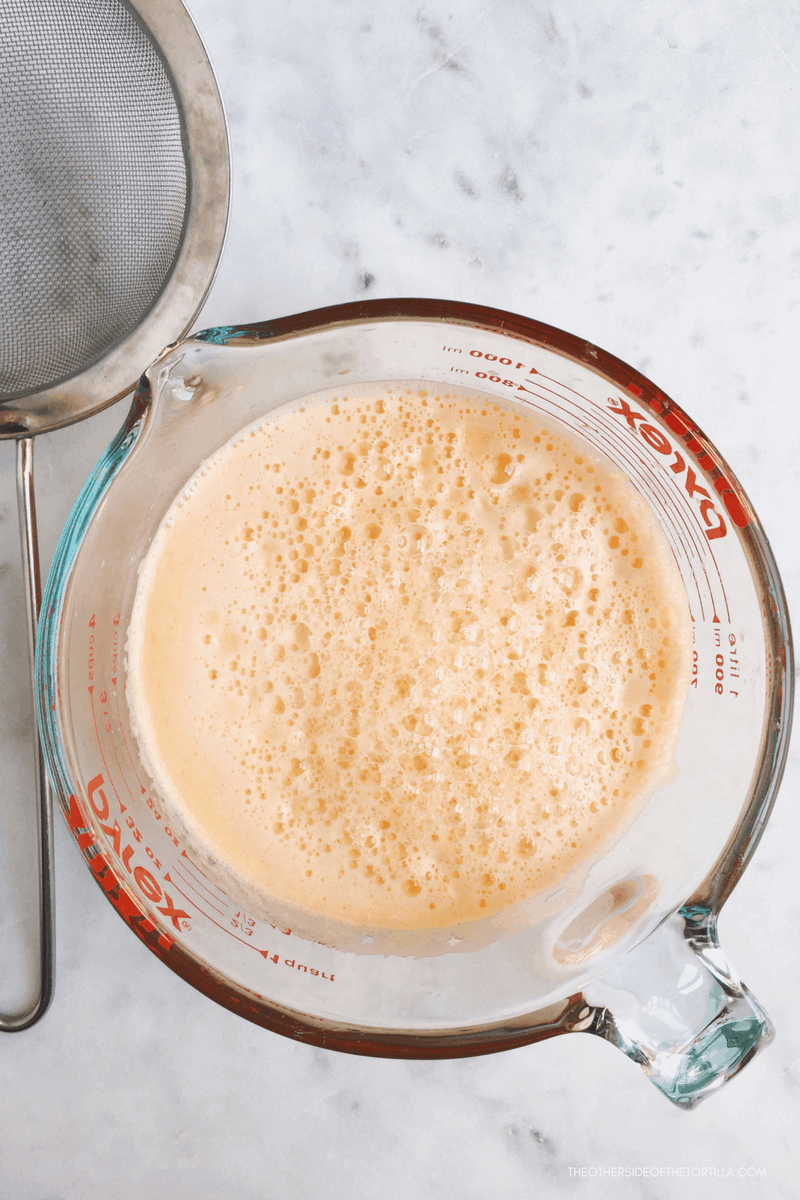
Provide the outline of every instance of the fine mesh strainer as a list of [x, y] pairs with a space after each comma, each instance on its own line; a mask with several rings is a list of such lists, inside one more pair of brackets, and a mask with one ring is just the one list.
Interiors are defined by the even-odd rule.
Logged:
[[[121, 398], [162, 348], [188, 330], [205, 298], [221, 254], [227, 220], [230, 174], [225, 117], [213, 72], [197, 31], [179, 0], [0, 0], [0, 160], [3, 164], [0, 257], [0, 437], [17, 440], [17, 483], [32, 670], [40, 591], [33, 482], [33, 436], [85, 418]], [[40, 854], [40, 993], [28, 1011], [0, 1018], [0, 1030], [28, 1029], [47, 1009], [53, 989], [52, 809], [36, 731], [34, 727]]]

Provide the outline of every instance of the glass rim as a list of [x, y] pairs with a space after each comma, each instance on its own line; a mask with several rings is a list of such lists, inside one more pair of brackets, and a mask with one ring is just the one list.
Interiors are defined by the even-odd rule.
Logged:
[[[789, 614], [779, 572], [762, 526], [735, 474], [694, 420], [644, 375], [594, 344], [534, 319], [483, 306], [435, 299], [402, 298], [367, 300], [337, 305], [256, 323], [211, 327], [168, 347], [141, 378], [123, 427], [88, 479], [63, 532], [45, 589], [37, 652], [37, 706], [44, 751], [63, 811], [78, 837], [68, 806], [73, 783], [62, 753], [54, 697], [61, 615], [71, 568], [84, 535], [106, 491], [143, 432], [152, 403], [150, 380], [159, 364], [186, 343], [201, 342], [233, 348], [297, 338], [335, 328], [402, 321], [456, 325], [502, 334], [571, 359], [626, 391], [674, 436], [677, 432], [719, 494], [747, 558], [761, 604], [767, 663], [767, 695], [758, 766], [739, 817], [713, 867], [679, 910], [687, 921], [713, 929], [719, 912], [753, 855], [777, 796], [788, 752], [793, 704], [793, 656]], [[176, 941], [167, 952], [129, 920], [140, 937], [177, 975], [221, 1005], [270, 1030], [321, 1047], [374, 1056], [441, 1058], [484, 1054], [534, 1042], [567, 1031], [570, 1014], [583, 1003], [581, 995], [507, 1021], [449, 1029], [415, 1030], [368, 1028], [315, 1017], [260, 996], [228, 978]], [[126, 916], [114, 898], [115, 884], [100, 883], [122, 916]]]

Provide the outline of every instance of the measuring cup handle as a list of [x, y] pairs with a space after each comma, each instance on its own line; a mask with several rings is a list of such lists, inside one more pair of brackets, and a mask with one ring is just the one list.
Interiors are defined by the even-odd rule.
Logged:
[[735, 974], [717, 943], [714, 913], [677, 913], [656, 929], [652, 935], [584, 988], [584, 1007], [575, 1007], [571, 1030], [601, 1035], [642, 1067], [654, 1083], [674, 1104], [689, 1110], [733, 1076], [773, 1039], [774, 1029], [767, 1014]]
[[[0, 1014], [0, 1032], [19, 1032], [32, 1026], [44, 1015], [51, 1001], [54, 987], [54, 917], [52, 800], [39, 735], [38, 724], [34, 715], [33, 728], [33, 742], [38, 820], [40, 939], [39, 943], [40, 983], [38, 997], [27, 1010], [11, 1015]], [[27, 601], [28, 646], [33, 692], [35, 697], [35, 655], [37, 626], [42, 597], [39, 561], [33, 474], [33, 437], [22, 437], [17, 440], [17, 491], [23, 572]]]

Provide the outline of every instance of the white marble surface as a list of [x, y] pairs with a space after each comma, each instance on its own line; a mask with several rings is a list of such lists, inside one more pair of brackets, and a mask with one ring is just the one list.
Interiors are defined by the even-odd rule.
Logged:
[[[231, 228], [222, 267], [198, 326], [267, 318], [366, 296], [427, 295], [493, 305], [537, 318], [585, 337], [641, 369], [688, 409], [734, 466], [768, 530], [792, 604], [798, 597], [800, 554], [796, 523], [800, 446], [796, 362], [800, 260], [800, 20], [790, 0], [703, 0], [539, 4], [521, 0], [396, 0], [394, 4], [193, 0], [191, 8], [212, 54], [229, 114], [235, 170]], [[793, 1197], [800, 1194], [800, 1068], [791, 997], [798, 992], [798, 755], [794, 750], [779, 804], [753, 862], [723, 914], [720, 930], [730, 958], [775, 1018], [778, 1040], [724, 1090], [690, 1115], [672, 1108], [626, 1058], [595, 1038], [570, 1036], [499, 1056], [442, 1063], [392, 1062], [348, 1057], [300, 1046], [245, 1023], [179, 982], [128, 932], [100, 893], [58, 817], [58, 972], [55, 1005], [37, 1028], [0, 1040], [0, 1198], [22, 1200], [368, 1197], [526, 1200], [530, 1197]], [[23, 795], [27, 784], [29, 723], [11, 446], [0, 445], [0, 628], [4, 902], [0, 988], [7, 1003], [20, 980], [9, 960], [27, 947]], [[49, 561], [64, 517], [92, 464], [121, 422], [120, 406], [83, 425], [39, 440], [37, 460], [43, 555]], [[575, 1176], [569, 1168], [687, 1168], [685, 1176]], [[767, 1177], [729, 1175], [741, 1168], [761, 1168]]]

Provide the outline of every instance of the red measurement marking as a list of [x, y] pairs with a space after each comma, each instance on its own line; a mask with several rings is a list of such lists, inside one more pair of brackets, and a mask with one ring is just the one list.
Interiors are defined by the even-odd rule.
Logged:
[[[219, 893], [219, 897], [213, 897], [217, 899], [221, 898], [224, 903], [230, 904], [230, 899], [224, 891], [220, 888], [203, 872], [199, 866], [190, 859], [186, 851], [184, 849], [181, 853], [181, 857], [185, 862], [180, 863], [184, 870], [190, 866], [207, 880], [212, 887]], [[286, 936], [290, 936], [292, 932], [291, 928], [279, 930], [275, 924], [270, 927]]]
[[[680, 417], [672, 409], [665, 412], [666, 400], [656, 389], [655, 395], [641, 401], [654, 412], [661, 414], [666, 425], [681, 438], [686, 448], [693, 453], [702, 470], [723, 469], [710, 444], [701, 439], [700, 432], [690, 419]], [[527, 370], [528, 376], [535, 375], [537, 380], [526, 379], [526, 383], [534, 383], [544, 391], [553, 391], [539, 383], [539, 379], [546, 379], [562, 390], [568, 392], [591, 404], [586, 396], [560, 381], [544, 375], [533, 366], [528, 370], [521, 361], [512, 366], [510, 359], [474, 349], [469, 352], [472, 358], [485, 358], [487, 364], [498, 363], [496, 370], [502, 365], [514, 371]], [[740, 528], [747, 527], [749, 517], [730, 479], [722, 476], [710, 482], [720, 497], [730, 520]], [[714, 508], [709, 493], [703, 488], [695, 487], [696, 479], [691, 471], [687, 475], [687, 490], [691, 496], [696, 491], [707, 498], [701, 502], [701, 511], [706, 524], [700, 528], [708, 539], [725, 535], [725, 525], [721, 514]], [[636, 420], [646, 420], [647, 413], [634, 415], [621, 396], [619, 402], [629, 415], [629, 422], [634, 429]], [[637, 397], [644, 397], [644, 390], [631, 381], [626, 385], [628, 392]], [[715, 529], [707, 520], [709, 508], [719, 518], [720, 526]], [[518, 383], [516, 390], [538, 395], [536, 391]], [[487, 378], [485, 373], [476, 371], [476, 377]], [[504, 385], [513, 386], [512, 380], [503, 380]], [[492, 382], [500, 382], [499, 376], [491, 376]], [[565, 399], [558, 393], [553, 392], [560, 400]], [[676, 452], [681, 463], [683, 456]], [[443, 350], [455, 349], [445, 346]]]
[[[655, 497], [671, 510], [677, 523], [685, 532], [684, 548], [693, 550], [703, 576], [709, 597], [714, 607], [713, 590], [705, 563], [709, 556], [713, 565], [730, 624], [730, 607], [718, 562], [712, 548], [703, 538], [700, 544], [692, 526], [696, 525], [701, 533], [706, 532], [698, 514], [687, 500], [683, 506], [677, 504], [678, 499], [653, 468], [651, 460], [638, 453], [636, 444], [623, 437], [615, 424], [607, 419], [603, 408], [567, 385], [558, 385], [587, 402], [605, 434], [613, 442], [616, 455], [620, 455], [629, 464], [636, 462], [643, 473], [643, 478], [649, 481]], [[576, 416], [581, 417], [580, 435], [588, 442], [607, 453], [609, 452], [585, 426], [585, 415], [568, 408], [575, 403], [547, 388], [540, 388], [545, 395], [534, 389], [541, 386], [537, 380], [527, 380], [533, 387], [524, 389], [543, 403], [536, 404], [524, 397], [524, 403], [546, 416], [558, 416], [573, 428]], [[695, 585], [702, 619], [706, 619], [700, 584], [690, 554], [686, 560]], [[562, 401], [561, 405], [553, 403], [553, 396]]]
[[192, 861], [184, 849], [181, 853], [181, 857], [185, 858], [190, 865], [201, 874], [206, 878], [208, 878], [199, 866]]
[[[216, 901], [220, 901], [226, 904], [230, 902], [229, 898], [225, 892], [211, 881], [209, 880], [210, 885], [220, 894], [216, 895], [213, 891], [199, 880], [193, 878], [187, 873], [187, 877], [191, 880], [193, 884], [197, 884], [201, 888], [206, 891], [211, 898]], [[188, 859], [187, 857], [187, 864], [192, 865]], [[185, 866], [182, 862], [181, 866], [186, 870]], [[209, 877], [203, 876], [204, 880]]]
[[[123, 770], [118, 756], [114, 739], [112, 734], [110, 737], [111, 746], [119, 771], [120, 776], [123, 781], [131, 799], [135, 798]], [[120, 808], [121, 812], [126, 811], [126, 807], [120, 800]]]
[[[589, 405], [593, 415], [600, 427], [599, 432], [586, 425], [585, 414], [579, 410], [575, 413], [565, 405], [575, 403], [563, 397], [557, 397], [563, 404], [556, 404], [551, 397], [557, 395], [550, 389], [546, 389], [551, 395], [540, 395], [529, 388], [530, 393], [543, 403], [538, 405], [525, 398], [524, 403], [546, 417], [558, 416], [569, 428], [573, 428], [576, 416], [580, 418], [580, 435], [588, 444], [614, 460], [620, 458], [630, 466], [634, 461], [645, 466], [649, 461], [640, 455], [638, 459], [630, 457], [635, 453], [635, 445], [622, 436], [616, 424], [605, 419], [605, 409], [564, 385], [565, 389], [572, 391]], [[705, 570], [689, 525], [676, 505], [670, 491], [666, 490], [662, 481], [651, 473], [650, 477], [653, 482], [653, 489], [673, 512], [678, 524], [685, 530], [689, 545], [696, 552], [704, 574]], [[691, 556], [687, 556], [686, 561], [693, 580], [702, 617], [705, 620], [702, 594]], [[672, 550], [674, 557], [678, 558], [673, 545]], [[710, 592], [710, 585], [706, 574], [706, 583]]]
[[663, 480], [649, 469], [650, 465], [643, 452], [623, 434], [619, 427], [610, 422], [602, 425], [605, 444], [613, 447], [619, 457], [628, 465], [631, 474], [635, 473], [636, 464], [642, 469], [643, 478], [648, 480], [654, 494], [672, 514], [678, 529], [678, 541], [685, 553], [684, 558], [691, 573], [697, 595], [701, 619], [705, 621], [705, 606], [702, 592], [693, 559], [696, 558], [701, 573], [705, 580], [706, 592], [711, 595], [711, 584], [706, 570], [702, 550], [706, 547], [695, 537], [689, 518], [691, 510], [686, 510], [677, 503], [673, 492]]
[[105, 769], [106, 775], [110, 783], [120, 807], [121, 811], [125, 812], [125, 807], [123, 806], [108, 768], [105, 756], [100, 739], [94, 703], [94, 684], [88, 686], [96, 738], [98, 746]]
[[[535, 375], [536, 379], [526, 378], [526, 383], [533, 386], [518, 385], [517, 390], [525, 392], [564, 412], [569, 412], [563, 405], [576, 403], [560, 393], [568, 392], [588, 404], [595, 414], [604, 414], [603, 408], [583, 394], [560, 381], [542, 374], [532, 367], [528, 375]], [[666, 424], [674, 431], [679, 433], [687, 449], [696, 454], [699, 464], [703, 468], [710, 468], [718, 465], [709, 448], [691, 434], [690, 428], [671, 411], [665, 418]], [[747, 523], [747, 518], [729, 482], [723, 478], [714, 482], [713, 486], [720, 494], [730, 517], [736, 524], [742, 526]], [[704, 546], [714, 565], [730, 623], [730, 609], [724, 584], [716, 557], [711, 548]], [[703, 566], [703, 572], [713, 605], [713, 593], [710, 580], [703, 561], [706, 554], [701, 551], [697, 554]], [[665, 405], [659, 392], [649, 406], [656, 412], [663, 412]], [[702, 534], [707, 535], [708, 529], [698, 520], [698, 515], [689, 505], [689, 511]], [[701, 608], [701, 616], [705, 619], [702, 598], [693, 568], [692, 572]], [[632, 382], [626, 389], [636, 396], [643, 396], [642, 389]], [[523, 402], [547, 415], [551, 415], [548, 410], [523, 398]], [[557, 392], [541, 383], [544, 378], [561, 390]], [[652, 465], [640, 458], [639, 461], [649, 475]], [[471, 351], [473, 357], [484, 357], [483, 352]], [[552, 396], [562, 403], [554, 406]], [[523, 364], [517, 363], [515, 370], [523, 369]], [[669, 505], [677, 513], [673, 499]], [[687, 528], [687, 535], [694, 544], [691, 533]], [[646, 419], [646, 414], [634, 419]], [[681, 520], [681, 524], [686, 528], [686, 520]], [[499, 361], [495, 357], [486, 361]], [[626, 408], [625, 402], [620, 399], [620, 403]], [[576, 414], [570, 414], [573, 421]], [[682, 461], [680, 452], [676, 452]], [[693, 491], [687, 487], [690, 495]]]
[[191, 860], [184, 849], [181, 853], [181, 858], [186, 860], [184, 866], [189, 866], [206, 880], [210, 886], [214, 888], [219, 893], [219, 897], [214, 897], [218, 899], [221, 898], [225, 903], [229, 902], [229, 898], [223, 889], [219, 888], [210, 877], [207, 876], [198, 865]]
[[[583, 405], [593, 403], [588, 397], [561, 382], [536, 372], [536, 379], [526, 378], [526, 383], [529, 387], [519, 385], [517, 390], [527, 391], [531, 394], [543, 399], [548, 399], [548, 395], [562, 402], [576, 404], [569, 396], [563, 396], [564, 391], [570, 392], [583, 404], [575, 407], [578, 412], [582, 411]], [[541, 380], [546, 380], [562, 390], [556, 391], [554, 387], [549, 387]], [[541, 393], [549, 394], [542, 397]]]
[[[173, 885], [188, 902], [193, 905], [210, 921], [229, 936], [246, 946], [253, 949], [263, 957], [267, 959], [269, 955], [269, 950], [262, 950], [255, 946], [252, 942], [240, 937], [225, 926], [216, 921], [210, 914], [206, 913], [198, 902], [193, 900], [183, 893], [178, 885], [174, 880], [170, 880]], [[169, 879], [169, 874], [164, 878]]]
[[[200, 899], [205, 899], [194, 885], [190, 879], [188, 879], [181, 873], [180, 878], [194, 893], [202, 898]], [[223, 909], [219, 908], [209, 900], [207, 902], [221, 915], [226, 915]], [[172, 870], [177, 874], [178, 873], [177, 868], [173, 866]], [[208, 892], [209, 896], [212, 895], [206, 887], [204, 891]], [[177, 882], [175, 886], [177, 887]]]
[[[618, 454], [628, 465], [632, 475], [637, 464], [642, 471], [642, 480], [649, 482], [653, 497], [671, 512], [676, 528], [677, 544], [683, 552], [682, 558], [690, 571], [697, 595], [701, 620], [705, 620], [706, 606], [703, 595], [712, 596], [711, 584], [705, 564], [702, 543], [698, 542], [689, 519], [691, 513], [678, 504], [674, 494], [665, 482], [649, 471], [648, 461], [612, 426], [606, 432], [606, 438], [609, 444], [615, 444]], [[700, 576], [706, 585], [703, 590]], [[677, 561], [679, 556], [672, 547]]]
[[[515, 366], [510, 362], [504, 363], [495, 355], [494, 358], [486, 358], [486, 362], [497, 362], [501, 365], [514, 371], [524, 370], [528, 375], [537, 375], [537, 381], [527, 380], [527, 382], [538, 382], [538, 379], [546, 379], [564, 391], [568, 391], [582, 400], [591, 403], [586, 396], [562, 382], [544, 374], [534, 367], [529, 368], [524, 364], [518, 361]], [[483, 358], [487, 356], [484, 352], [473, 350], [469, 352], [471, 357]], [[519, 385], [516, 390], [528, 390]], [[552, 390], [540, 385], [547, 392]], [[564, 399], [558, 393], [554, 393], [560, 399]]]
[[147, 790], [142, 783], [138, 775], [135, 764], [130, 751], [123, 727], [119, 704], [119, 697], [116, 685], [117, 679], [113, 676], [111, 681], [114, 688], [114, 692], [116, 707], [118, 715], [118, 726], [136, 780], [141, 790], [141, 794], [145, 794]]
[[[729, 622], [731, 621], [730, 608], [724, 583], [715, 552], [706, 538], [706, 527], [701, 521], [699, 512], [689, 501], [689, 493], [685, 489], [678, 492], [683, 504], [684, 517], [681, 522], [689, 535], [703, 569], [710, 596], [712, 607], [716, 608], [711, 583], [705, 567], [706, 557], [713, 563]], [[642, 458], [642, 450], [637, 446], [637, 456], [645, 474], [660, 480], [660, 476], [654, 471], [650, 457]], [[691, 525], [696, 526], [702, 536], [699, 543], [702, 549], [697, 549], [698, 542], [690, 534], [687, 518]], [[675, 495], [669, 488], [670, 506], [675, 508]], [[632, 450], [635, 444], [626, 439], [624, 445]], [[620, 426], [616, 426], [618, 442], [621, 432]], [[679, 452], [675, 452], [683, 464], [683, 459]]]

